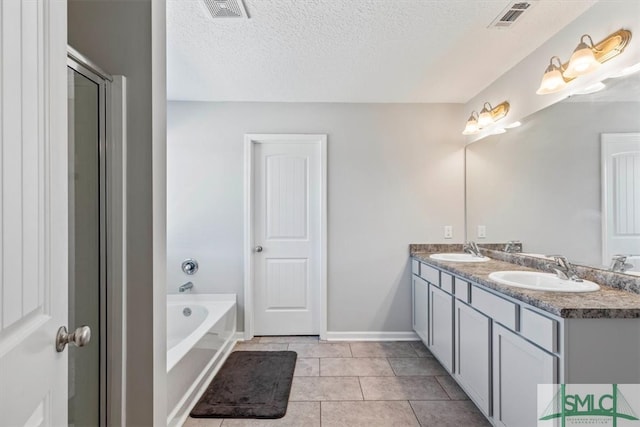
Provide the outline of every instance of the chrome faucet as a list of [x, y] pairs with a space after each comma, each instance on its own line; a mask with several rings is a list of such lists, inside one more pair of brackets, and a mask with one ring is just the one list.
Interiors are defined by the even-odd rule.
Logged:
[[512, 240], [507, 242], [503, 250], [504, 252], [509, 253], [521, 253], [522, 251], [522, 244], [520, 241], [516, 240]]
[[556, 273], [557, 277], [563, 280], [569, 280], [577, 282], [582, 282], [583, 280], [578, 277], [574, 267], [567, 259], [566, 257], [559, 255], [552, 255], [555, 264], [548, 264], [546, 267]]
[[475, 242], [471, 241], [470, 241], [463, 245], [463, 251], [477, 257], [483, 257], [482, 252], [481, 254], [480, 249]]
[[612, 260], [609, 270], [613, 272], [618, 272], [623, 273], [628, 270], [633, 268], [634, 265], [626, 262], [627, 260], [627, 255], [613, 255]]
[[190, 281], [185, 283], [178, 288], [179, 292], [182, 293], [189, 291], [193, 288], [194, 284]]

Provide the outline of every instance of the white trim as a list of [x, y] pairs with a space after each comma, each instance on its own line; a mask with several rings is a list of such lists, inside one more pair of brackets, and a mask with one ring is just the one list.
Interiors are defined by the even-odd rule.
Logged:
[[339, 331], [326, 332], [326, 340], [331, 341], [420, 341], [420, 339], [415, 332], [394, 332], [372, 331], [351, 331], [347, 332]]
[[122, 76], [112, 76], [112, 82], [108, 86], [107, 101], [110, 107], [107, 111], [109, 117], [107, 123], [108, 128], [106, 145], [107, 157], [107, 228], [110, 234], [107, 240], [107, 274], [109, 281], [107, 301], [109, 313], [108, 349], [109, 357], [107, 368], [108, 381], [107, 400], [107, 425], [126, 425], [126, 291], [127, 287], [126, 238], [126, 163], [127, 143], [126, 132], [127, 126], [126, 113], [126, 78]]
[[256, 143], [274, 143], [278, 142], [305, 143], [319, 143], [321, 150], [321, 195], [322, 199], [321, 214], [321, 258], [320, 263], [321, 267], [320, 288], [321, 299], [320, 304], [320, 339], [326, 339], [327, 333], [327, 180], [327, 134], [245, 134], [244, 141], [244, 249], [244, 340], [250, 340], [254, 336], [253, 313], [253, 263], [252, 250], [253, 244], [252, 240], [253, 232], [253, 148]]

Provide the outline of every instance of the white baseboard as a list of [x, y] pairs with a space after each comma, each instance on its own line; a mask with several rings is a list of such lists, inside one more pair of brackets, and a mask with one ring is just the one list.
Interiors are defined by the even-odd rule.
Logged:
[[380, 332], [358, 331], [351, 332], [333, 331], [327, 331], [327, 341], [420, 341], [420, 339], [415, 332]]

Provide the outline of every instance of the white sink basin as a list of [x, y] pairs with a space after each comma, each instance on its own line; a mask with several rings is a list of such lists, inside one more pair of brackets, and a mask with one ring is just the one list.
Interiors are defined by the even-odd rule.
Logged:
[[441, 253], [439, 254], [434, 254], [430, 255], [430, 258], [435, 260], [455, 262], [485, 262], [491, 259], [487, 257], [478, 257], [471, 254], [465, 253]]
[[559, 278], [554, 274], [550, 273], [523, 271], [500, 271], [489, 274], [489, 279], [505, 285], [534, 290], [560, 292], [592, 292], [600, 289], [599, 285], [593, 282], [585, 280], [581, 282], [577, 282], [569, 280], [563, 280]]

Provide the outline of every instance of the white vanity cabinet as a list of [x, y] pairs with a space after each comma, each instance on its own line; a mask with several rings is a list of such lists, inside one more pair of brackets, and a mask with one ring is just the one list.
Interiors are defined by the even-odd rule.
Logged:
[[426, 346], [428, 342], [428, 291], [429, 283], [414, 274], [412, 277], [412, 285], [413, 307], [412, 314], [413, 322], [413, 329]]
[[435, 286], [429, 286], [429, 340], [427, 346], [431, 352], [449, 372], [453, 372], [453, 296]]
[[455, 300], [455, 368], [454, 377], [471, 398], [487, 417], [491, 414], [490, 398], [491, 394], [491, 319], [463, 302]]
[[504, 427], [537, 426], [537, 384], [582, 384], [639, 383], [640, 379], [638, 357], [640, 346], [640, 318], [608, 316], [596, 317], [559, 317], [518, 299], [454, 274], [444, 268], [436, 268], [414, 259], [413, 264], [414, 329], [434, 355], [493, 424]]
[[558, 384], [558, 357], [545, 351], [534, 345], [515, 333], [497, 324], [494, 324], [493, 337], [493, 418], [495, 425], [510, 427], [535, 427], [537, 423], [537, 384]]

